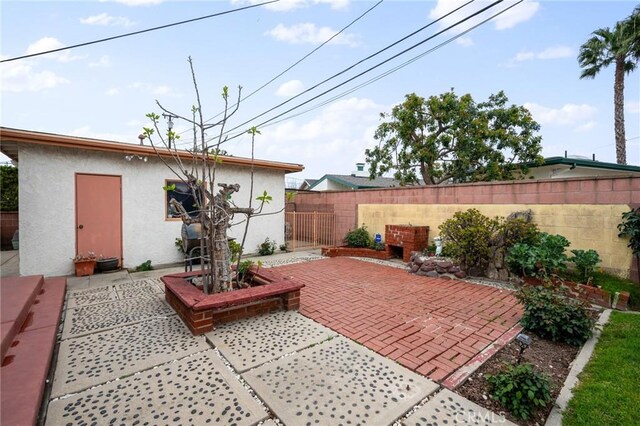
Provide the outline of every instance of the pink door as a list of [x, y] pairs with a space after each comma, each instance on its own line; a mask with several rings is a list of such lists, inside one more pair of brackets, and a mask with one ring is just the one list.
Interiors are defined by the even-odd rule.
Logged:
[[85, 255], [91, 251], [97, 256], [110, 257], [117, 257], [122, 265], [122, 227], [121, 176], [82, 174], [76, 174], [76, 240], [77, 254]]

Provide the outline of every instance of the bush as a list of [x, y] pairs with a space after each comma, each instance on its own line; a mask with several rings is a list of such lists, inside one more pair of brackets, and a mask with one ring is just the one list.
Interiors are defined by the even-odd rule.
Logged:
[[543, 338], [554, 341], [560, 341], [577, 347], [585, 343], [591, 336], [595, 321], [589, 314], [584, 303], [566, 297], [558, 291], [542, 287], [525, 287], [517, 292], [516, 297], [524, 307], [524, 313], [520, 323], [525, 329], [535, 332]]
[[241, 262], [240, 262], [238, 266], [237, 271], [238, 281], [244, 281], [244, 279], [248, 271], [254, 266], [254, 262], [250, 260], [245, 260]]
[[631, 248], [633, 254], [640, 257], [640, 207], [638, 207], [622, 214], [622, 222], [617, 227], [619, 231], [618, 237], [628, 237], [629, 239], [628, 247]]
[[574, 263], [579, 274], [582, 282], [588, 282], [589, 279], [593, 277], [593, 274], [595, 270], [595, 267], [601, 260], [597, 252], [593, 249], [587, 250], [583, 250], [575, 249], [571, 251], [574, 255], [570, 260]]
[[18, 168], [10, 165], [0, 165], [0, 210], [5, 211], [17, 211], [19, 208], [19, 203], [18, 172]]
[[264, 242], [258, 245], [258, 253], [261, 255], [272, 255], [275, 251], [277, 244], [276, 242], [271, 240], [267, 237]]
[[543, 232], [539, 234], [539, 238], [537, 244], [523, 243], [517, 243], [512, 246], [507, 255], [506, 261], [511, 271], [522, 276], [536, 276], [542, 279], [546, 279], [552, 274], [560, 272], [566, 269], [566, 263], [568, 258], [564, 251], [570, 244], [566, 238], [560, 235], [552, 235]]
[[149, 271], [153, 270], [153, 268], [151, 264], [151, 260], [148, 260], [144, 262], [137, 266], [135, 270], [136, 272]]
[[351, 247], [364, 248], [370, 247], [373, 241], [370, 236], [368, 231], [366, 230], [366, 226], [363, 226], [354, 230], [348, 232], [345, 236], [344, 241], [347, 245]]
[[524, 220], [520, 218], [513, 219], [508, 219], [500, 223], [500, 231], [502, 234], [505, 248], [510, 248], [518, 243], [522, 243], [531, 245], [535, 245], [539, 243], [541, 234], [536, 224]]
[[228, 240], [228, 244], [231, 256], [231, 262], [235, 262], [237, 261], [241, 251], [241, 244], [240, 244], [233, 240]]
[[516, 365], [510, 365], [502, 372], [496, 375], [487, 375], [487, 379], [490, 385], [493, 398], [497, 400], [516, 417], [527, 420], [533, 411], [538, 408], [546, 406], [551, 400], [550, 387], [550, 381], [547, 376], [534, 370], [533, 366], [528, 363]]
[[499, 221], [495, 219], [491, 219], [483, 215], [477, 209], [470, 209], [464, 212], [456, 212], [452, 218], [445, 221], [439, 227], [440, 235], [443, 239], [447, 254], [456, 259], [460, 264], [462, 268], [466, 271], [473, 267], [477, 267], [484, 270], [489, 262], [490, 251], [489, 247], [491, 238], [499, 226]]

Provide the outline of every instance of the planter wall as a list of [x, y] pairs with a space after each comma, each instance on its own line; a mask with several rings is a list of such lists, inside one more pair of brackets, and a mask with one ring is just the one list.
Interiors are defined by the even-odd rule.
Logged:
[[95, 264], [96, 266], [96, 260], [85, 260], [83, 261], [74, 261], [75, 267], [75, 273], [77, 277], [84, 276], [89, 276], [94, 274]]
[[161, 278], [165, 285], [165, 298], [194, 335], [199, 335], [213, 330], [214, 325], [228, 322], [281, 310], [298, 310], [300, 303], [300, 289], [305, 286], [272, 271], [262, 269], [258, 273], [251, 271], [250, 273], [266, 284], [244, 289], [209, 295], [205, 295], [203, 291], [188, 282], [187, 278], [198, 276], [199, 271], [167, 275]]
[[[569, 289], [569, 296], [577, 299], [584, 300], [596, 305], [607, 308], [611, 308], [626, 311], [628, 308], [628, 302], [630, 295], [628, 292], [620, 292], [617, 297], [609, 292], [600, 288], [577, 283], [569, 281], [555, 283], [558, 285], [563, 285]], [[524, 277], [525, 284], [538, 286], [543, 284], [541, 280], [531, 277]]]
[[382, 260], [387, 260], [393, 256], [387, 246], [385, 250], [376, 250], [365, 248], [360, 248], [348, 247], [322, 247], [321, 254], [328, 257], [364, 257]]

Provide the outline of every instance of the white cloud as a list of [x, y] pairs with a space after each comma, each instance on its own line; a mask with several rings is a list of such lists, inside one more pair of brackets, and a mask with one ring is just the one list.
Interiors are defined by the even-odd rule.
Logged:
[[[501, 30], [513, 28], [520, 23], [530, 20], [537, 12], [540, 6], [539, 2], [525, 0], [524, 2], [516, 6], [495, 18], [494, 22], [496, 30]], [[500, 4], [502, 7], [503, 3], [505, 7], [511, 4], [515, 3], [515, 1], [507, 1]]]
[[[161, 3], [165, 0], [113, 0], [114, 2], [134, 7], [139, 6], [147, 6], [156, 5]], [[100, 0], [103, 1], [109, 1], [107, 0]]]
[[69, 80], [59, 76], [51, 71], [45, 70], [36, 70], [29, 61], [21, 60], [23, 61], [10, 62], [0, 65], [0, 91], [7, 92], [35, 92], [56, 87], [63, 84], [68, 84]]
[[585, 123], [580, 125], [575, 128], [575, 131], [580, 132], [586, 132], [593, 129], [597, 124], [597, 122], [593, 121], [589, 121]]
[[304, 84], [299, 80], [291, 80], [286, 82], [279, 86], [276, 92], [276, 96], [286, 97], [290, 97], [298, 94], [304, 90]]
[[519, 62], [533, 60], [546, 60], [566, 58], [575, 56], [573, 49], [567, 46], [553, 46], [538, 52], [528, 51], [524, 52], [520, 52], [511, 60]]
[[[288, 27], [280, 23], [274, 28], [265, 33], [271, 36], [277, 40], [287, 42], [293, 44], [301, 44], [305, 43], [314, 44], [321, 44], [338, 32], [328, 27], [318, 27], [312, 23], [301, 23]], [[333, 39], [330, 43], [347, 45], [354, 48], [360, 44], [358, 36], [354, 34], [342, 33]]]
[[[65, 47], [66, 46], [54, 37], [44, 37], [31, 44], [27, 47], [26, 54], [34, 54]], [[65, 63], [83, 58], [80, 56], [73, 56], [69, 50], [63, 50], [65, 51], [56, 52], [43, 55], [43, 58], [52, 59]]]
[[470, 47], [474, 45], [474, 44], [473, 40], [469, 37], [465, 36], [457, 38], [456, 41], [456, 43], [464, 47]]
[[[269, 158], [305, 164], [304, 176], [310, 178], [319, 178], [325, 173], [348, 174], [355, 169], [355, 163], [364, 161], [364, 150], [374, 144], [373, 134], [379, 123], [379, 112], [390, 110], [389, 106], [377, 104], [371, 99], [354, 97], [338, 101], [323, 108], [310, 117], [304, 116], [289, 120], [277, 125], [261, 129], [262, 134], [256, 141], [256, 155], [262, 158]], [[250, 155], [246, 144], [239, 142], [238, 147], [247, 151], [237, 153], [237, 155]]]
[[99, 132], [93, 131], [90, 125], [86, 125], [72, 130], [67, 133], [72, 136], [91, 138], [95, 139], [119, 142], [127, 142], [131, 143], [134, 142], [139, 143], [136, 132], [132, 132], [132, 135], [124, 134], [119, 134], [113, 133]]
[[628, 101], [626, 102], [625, 103], [625, 110], [630, 113], [640, 114], [640, 102], [638, 101]]
[[94, 68], [99, 67], [109, 67], [111, 64], [110, 59], [108, 55], [102, 55], [98, 61], [90, 62], [88, 66]]
[[[280, 1], [263, 6], [271, 11], [284, 12], [307, 7], [316, 4], [328, 4], [332, 9], [337, 10], [344, 9], [349, 6], [350, 0], [280, 0]], [[231, 0], [231, 3], [238, 6], [242, 5], [262, 3], [265, 0]]]
[[169, 86], [165, 85], [154, 85], [149, 83], [143, 82], [134, 82], [127, 87], [133, 89], [140, 90], [156, 96], [180, 96], [180, 93], [175, 91], [174, 89]]
[[112, 88], [108, 90], [104, 93], [108, 96], [114, 96], [120, 93], [119, 89], [115, 88]]
[[80, 22], [84, 24], [90, 25], [109, 26], [114, 26], [129, 27], [135, 25], [135, 22], [126, 17], [120, 16], [117, 17], [109, 15], [106, 13], [102, 13], [100, 14], [91, 16], [84, 18], [80, 18]]
[[588, 130], [596, 124], [588, 124], [592, 121], [591, 118], [595, 116], [597, 111], [596, 107], [588, 104], [566, 104], [559, 108], [551, 108], [533, 103], [525, 103], [524, 107], [528, 109], [532, 114], [534, 119], [541, 124], [577, 126], [575, 130], [581, 131]]
[[164, 85], [161, 85], [151, 89], [151, 93], [154, 95], [168, 95], [172, 93], [172, 89], [168, 86]]
[[[501, 30], [511, 28], [532, 18], [539, 9], [539, 3], [531, 0], [525, 0], [524, 2], [517, 5], [493, 19], [494, 29]], [[505, 0], [505, 1], [487, 10], [475, 17], [451, 29], [453, 33], [459, 34], [479, 23], [490, 16], [514, 4], [518, 0]], [[491, 4], [489, 0], [481, 0], [464, 7], [443, 19], [440, 23], [440, 28], [446, 28], [475, 12]], [[430, 19], [438, 19], [468, 2], [468, 0], [437, 0], [435, 6], [429, 13]]]

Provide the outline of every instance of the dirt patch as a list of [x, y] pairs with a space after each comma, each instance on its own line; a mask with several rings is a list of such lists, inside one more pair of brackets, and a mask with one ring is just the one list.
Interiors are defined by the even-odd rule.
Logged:
[[514, 341], [509, 344], [484, 364], [460, 387], [455, 390], [459, 394], [483, 407], [495, 412], [505, 412], [505, 416], [511, 421], [520, 425], [543, 425], [547, 418], [570, 370], [572, 362], [576, 356], [580, 348], [562, 343], [552, 342], [542, 339], [533, 333], [527, 332], [533, 341], [531, 345], [523, 354], [522, 363], [529, 362], [535, 366], [536, 370], [546, 374], [552, 379], [552, 387], [551, 392], [552, 400], [545, 409], [537, 410], [528, 421], [517, 419], [509, 413], [496, 401], [491, 398], [489, 385], [485, 377], [487, 374], [496, 375], [504, 368], [504, 364], [516, 364], [520, 346]]

